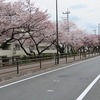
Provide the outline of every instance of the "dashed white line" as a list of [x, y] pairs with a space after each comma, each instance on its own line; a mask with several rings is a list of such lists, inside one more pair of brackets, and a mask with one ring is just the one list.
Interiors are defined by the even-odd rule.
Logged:
[[82, 93], [76, 100], [83, 100], [83, 99], [90, 90], [100, 78], [100, 73], [93, 81]]
[[53, 82], [59, 82], [61, 80], [53, 80]]
[[53, 90], [47, 90], [47, 92], [52, 93], [56, 91]]

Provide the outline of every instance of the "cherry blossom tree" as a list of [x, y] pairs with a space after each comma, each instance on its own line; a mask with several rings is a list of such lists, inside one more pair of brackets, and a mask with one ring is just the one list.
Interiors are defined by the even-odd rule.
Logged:
[[[49, 14], [48, 15], [47, 10], [45, 11], [40, 11], [40, 9], [36, 7], [35, 6], [30, 0], [20, 1], [19, 1], [12, 3], [6, 3], [5, 0], [0, 0], [0, 45], [1, 43], [0, 48], [1, 48], [5, 47], [7, 43], [12, 42], [18, 43], [22, 49], [23, 49], [26, 54], [26, 55], [30, 55], [34, 54], [35, 56], [35, 52], [34, 49], [36, 49], [38, 55], [41, 55], [42, 53], [53, 45], [54, 45], [56, 49], [57, 45], [56, 40], [56, 26], [54, 22], [51, 22]], [[98, 36], [93, 34], [88, 34], [88, 32], [84, 30], [78, 28], [78, 27], [75, 23], [71, 22], [67, 23], [67, 21], [63, 20], [59, 22], [59, 38], [58, 36], [59, 43], [58, 45], [59, 51], [61, 54], [65, 53], [65, 51], [66, 47], [69, 53], [69, 47], [71, 52], [85, 51], [88, 50], [88, 51], [98, 46]], [[40, 47], [41, 44], [45, 47], [41, 49]], [[31, 52], [27, 51], [25, 47], [27, 47], [30, 51]], [[67, 29], [68, 27], [66, 26], [69, 26], [69, 32], [68, 29]]]
[[16, 2], [12, 4], [13, 3], [5, 3], [4, 0], [1, 0], [0, 3], [0, 45], [1, 43], [0, 48], [1, 48], [5, 47], [8, 42], [10, 42], [14, 41], [14, 36], [15, 38], [17, 34], [18, 37], [19, 32], [18, 34], [19, 30], [18, 32], [19, 29], [21, 31], [23, 24], [27, 22], [27, 19], [29, 15], [27, 12], [27, 9], [24, 10], [24, 6], [26, 6], [21, 2]]
[[[25, 20], [25, 21], [22, 25], [22, 27], [21, 25], [22, 30], [19, 30], [18, 28], [17, 33], [19, 33], [19, 34], [15, 34], [17, 35], [15, 38], [15, 40], [19, 43], [21, 47], [27, 55], [31, 55], [32, 52], [33, 53], [35, 54], [34, 50], [32, 50], [33, 48], [37, 50], [37, 54], [39, 55], [49, 48], [50, 46], [54, 44], [55, 40], [56, 39], [51, 39], [55, 37], [52, 37], [52, 34], [56, 34], [54, 32], [54, 25], [49, 19], [49, 14], [48, 16], [47, 11], [43, 11], [45, 12], [39, 10], [39, 8], [33, 8], [35, 7], [30, 5], [32, 5], [30, 1], [28, 0], [27, 1], [25, 4], [26, 5], [28, 6], [24, 6], [25, 12], [27, 12], [24, 16], [26, 15]], [[40, 44], [42, 44], [43, 43], [44, 47], [41, 51], [40, 49]], [[31, 53], [30, 54], [25, 48], [26, 46], [30, 49]], [[20, 7], [20, 11], [21, 9], [23, 7]], [[21, 36], [19, 35], [20, 33], [21, 34]], [[21, 3], [22, 5], [20, 6], [24, 5]], [[21, 22], [23, 22], [22, 20]]]
[[[89, 34], [86, 30], [79, 29], [76, 24], [75, 24], [71, 22], [69, 23], [69, 27], [70, 31], [68, 31], [66, 27], [67, 27], [67, 23], [64, 19], [60, 24], [60, 28], [59, 31], [60, 31], [59, 35], [60, 33], [59, 38], [59, 42], [61, 45], [62, 48], [63, 46], [63, 53], [65, 48], [66, 48], [66, 46], [68, 51], [70, 46], [70, 52], [76, 52], [81, 51], [79, 52], [84, 52], [88, 51], [88, 52], [93, 49], [93, 48], [97, 46], [98, 42], [98, 36], [93, 34]], [[68, 52], [69, 54], [69, 51]]]
[[[77, 27], [75, 23], [71, 22], [67, 23], [65, 19], [64, 21], [63, 19], [63, 21], [61, 21], [59, 27], [59, 33], [60, 31], [59, 35], [60, 33], [59, 37], [60, 43], [63, 50], [63, 54], [65, 50], [67, 47], [67, 52], [68, 54], [70, 50], [68, 49], [72, 49], [74, 45], [72, 45], [72, 40], [73, 42], [72, 38], [75, 38], [73, 36], [73, 32], [74, 34], [77, 29]], [[69, 26], [69, 30], [68, 32], [67, 25], [68, 23]]]
[[15, 14], [11, 8], [11, 4], [9, 3], [4, 3], [4, 0], [0, 0], [0, 42], [1, 46], [0, 47], [4, 47], [9, 41], [11, 41], [14, 35], [13, 34], [14, 31], [13, 26], [11, 20], [11, 19]]

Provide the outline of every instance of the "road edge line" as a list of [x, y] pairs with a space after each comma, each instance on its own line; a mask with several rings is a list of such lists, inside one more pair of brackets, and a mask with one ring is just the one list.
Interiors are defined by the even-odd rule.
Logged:
[[76, 100], [82, 100], [90, 90], [100, 78], [100, 73], [91, 83], [81, 94]]

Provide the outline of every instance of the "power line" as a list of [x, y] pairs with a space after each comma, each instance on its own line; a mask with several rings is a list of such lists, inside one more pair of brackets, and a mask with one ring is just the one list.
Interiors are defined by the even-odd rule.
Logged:
[[[55, 7], [56, 3], [56, 2], [49, 1], [43, 0], [38, 0], [33, 2], [37, 4], [38, 3], [40, 5], [44, 7], [49, 7], [49, 9], [47, 8], [49, 11], [51, 9], [53, 11], [57, 10], [56, 9], [56, 5]], [[58, 10], [60, 14], [61, 11], [61, 13], [65, 10], [63, 9], [62, 8], [58, 6]], [[40, 9], [41, 9], [41, 8], [40, 7]]]
[[48, 2], [46, 1], [42, 2], [44, 1], [37, 0], [37, 1], [33, 3], [37, 3], [43, 6], [49, 7], [53, 7], [54, 9], [55, 5], [56, 4], [54, 4], [49, 1]]

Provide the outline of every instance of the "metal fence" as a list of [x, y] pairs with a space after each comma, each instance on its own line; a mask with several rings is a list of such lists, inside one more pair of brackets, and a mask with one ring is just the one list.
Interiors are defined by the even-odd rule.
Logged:
[[[27, 70], [29, 71], [42, 69], [47, 68], [53, 67], [53, 66], [57, 65], [57, 56], [55, 55], [49, 55], [51, 56], [46, 56], [30, 57], [25, 56], [23, 57], [14, 57], [4, 58], [0, 59], [0, 75], [3, 74], [9, 73], [13, 72], [18, 74], [24, 71], [28, 72], [27, 71]], [[70, 54], [63, 54], [59, 55], [59, 64], [63, 64], [70, 63], [76, 61], [87, 59], [92, 57], [99, 56], [100, 54], [100, 53], [96, 52], [91, 52], [93, 53], [86, 53]]]

